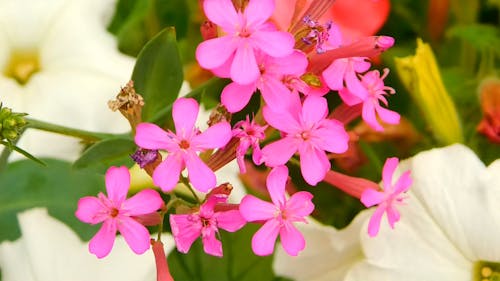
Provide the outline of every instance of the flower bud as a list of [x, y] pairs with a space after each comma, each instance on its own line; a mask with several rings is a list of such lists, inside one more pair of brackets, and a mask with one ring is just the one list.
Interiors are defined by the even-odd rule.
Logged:
[[18, 138], [23, 128], [27, 123], [23, 117], [27, 114], [21, 113], [13, 113], [10, 108], [2, 107], [2, 104], [0, 104], [0, 141], [5, 140], [11, 142]]

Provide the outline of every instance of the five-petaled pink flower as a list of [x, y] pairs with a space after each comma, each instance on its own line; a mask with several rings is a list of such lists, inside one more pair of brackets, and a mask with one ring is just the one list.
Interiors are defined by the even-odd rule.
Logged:
[[199, 105], [194, 99], [186, 98], [179, 98], [174, 102], [172, 111], [176, 134], [170, 131], [166, 132], [157, 125], [149, 123], [142, 123], [137, 126], [136, 130], [135, 141], [138, 146], [148, 149], [163, 149], [169, 152], [167, 157], [155, 170], [153, 174], [153, 180], [163, 191], [167, 192], [173, 189], [178, 182], [182, 170], [187, 167], [189, 179], [195, 188], [202, 192], [206, 192], [216, 186], [216, 178], [214, 173], [199, 157], [196, 153], [209, 149], [220, 148], [226, 145], [232, 136], [230, 123], [224, 122], [220, 122], [210, 127], [202, 133], [195, 127], [195, 122], [197, 118], [199, 110]]
[[245, 120], [240, 121], [235, 124], [233, 131], [233, 136], [239, 138], [239, 144], [236, 150], [236, 157], [239, 168], [241, 173], [246, 173], [246, 166], [244, 162], [244, 157], [248, 149], [252, 146], [253, 152], [252, 157], [254, 164], [260, 165], [261, 161], [262, 153], [258, 142], [262, 140], [266, 137], [264, 132], [267, 126], [261, 126], [256, 123], [254, 119], [250, 122], [248, 115], [247, 115]]
[[250, 195], [246, 195], [242, 200], [240, 204], [240, 210], [242, 217], [248, 221], [265, 221], [264, 225], [255, 233], [252, 239], [252, 248], [255, 254], [262, 256], [272, 254], [277, 237], [279, 234], [282, 246], [289, 255], [296, 256], [305, 246], [305, 239], [292, 223], [297, 222], [306, 222], [305, 217], [311, 214], [314, 209], [312, 201], [312, 194], [306, 191], [302, 191], [295, 193], [287, 200], [285, 196], [285, 187], [288, 176], [288, 170], [286, 166], [278, 166], [273, 169], [268, 176], [267, 181], [267, 186], [272, 202], [272, 203], [267, 202]]
[[386, 67], [382, 76], [380, 76], [379, 70], [374, 70], [366, 73], [362, 78], [363, 91], [352, 92], [345, 88], [340, 90], [339, 94], [342, 99], [347, 105], [351, 106], [362, 103], [362, 117], [364, 121], [374, 129], [378, 131], [383, 131], [383, 128], [378, 121], [376, 115], [378, 115], [383, 122], [390, 124], [398, 124], [400, 120], [400, 115], [396, 112], [392, 111], [381, 106], [378, 102], [382, 102], [386, 106], [388, 106], [388, 102], [385, 96], [389, 94], [395, 94], [395, 90], [391, 87], [385, 86], [383, 81], [390, 71]]
[[279, 130], [284, 134], [283, 138], [266, 146], [262, 150], [262, 160], [268, 166], [272, 167], [283, 165], [298, 151], [300, 155], [300, 161], [301, 171], [305, 181], [311, 185], [316, 185], [319, 181], [323, 180], [327, 171], [332, 167], [325, 152], [342, 153], [346, 151], [348, 147], [349, 136], [345, 130], [343, 124], [336, 120], [326, 118], [328, 114], [328, 108], [326, 99], [318, 96], [310, 95], [305, 98], [302, 106], [297, 95], [293, 103], [287, 111], [275, 112], [270, 108], [266, 106], [263, 112], [265, 120], [273, 127]]
[[294, 40], [292, 35], [286, 32], [277, 31], [276, 29], [268, 20], [271, 16], [275, 7], [274, 0], [250, 0], [243, 12], [236, 10], [231, 0], [205, 0], [203, 3], [204, 11], [208, 19], [218, 25], [222, 29], [224, 36], [204, 41], [198, 47], [196, 51], [196, 56], [197, 60], [202, 67], [209, 69], [216, 69], [227, 65], [230, 69], [230, 76], [232, 80], [240, 84], [248, 84], [253, 82], [258, 78], [259, 72], [259, 68], [256, 61], [255, 52], [259, 50], [273, 57], [282, 57], [291, 54], [293, 50]]
[[395, 223], [401, 218], [396, 206], [402, 204], [405, 197], [403, 193], [407, 191], [412, 184], [412, 180], [410, 176], [410, 171], [404, 172], [394, 185], [393, 182], [393, 175], [398, 165], [399, 161], [396, 157], [388, 158], [384, 164], [382, 177], [383, 189], [381, 192], [370, 188], [364, 191], [361, 196], [361, 202], [367, 207], [378, 205], [369, 222], [368, 228], [368, 232], [371, 237], [376, 236], [379, 230], [382, 216], [386, 211], [389, 224], [393, 229]]
[[205, 203], [201, 205], [198, 213], [173, 215], [170, 215], [170, 223], [175, 242], [178, 250], [183, 253], [187, 253], [195, 240], [201, 235], [205, 253], [219, 257], [223, 256], [222, 243], [216, 237], [219, 228], [223, 229], [230, 232], [234, 232], [243, 227], [246, 223], [237, 209], [233, 210], [215, 212], [214, 208], [217, 204], [226, 203], [228, 196], [220, 195], [214, 195], [209, 197]]
[[135, 253], [141, 254], [148, 250], [150, 246], [150, 236], [147, 228], [140, 223], [133, 217], [150, 214], [161, 208], [164, 203], [162, 199], [158, 193], [151, 189], [143, 190], [126, 200], [127, 193], [130, 185], [130, 175], [128, 169], [123, 166], [121, 167], [110, 167], [107, 172], [105, 178], [106, 188], [108, 196], [100, 192], [96, 198], [90, 196], [81, 198], [78, 203], [78, 208], [75, 214], [78, 219], [86, 223], [92, 224], [103, 223], [100, 229], [94, 237], [89, 241], [89, 251], [94, 254], [99, 258], [107, 257], [113, 246], [117, 230], [124, 236], [126, 242]]

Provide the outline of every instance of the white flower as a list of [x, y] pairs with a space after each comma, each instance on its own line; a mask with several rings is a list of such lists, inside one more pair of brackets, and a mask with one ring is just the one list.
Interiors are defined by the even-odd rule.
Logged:
[[[366, 259], [354, 267], [345, 280], [374, 281], [382, 280], [387, 281], [397, 280], [414, 281], [443, 281], [499, 280], [500, 274], [500, 160], [495, 161], [487, 168], [470, 149], [462, 145], [454, 145], [449, 147], [423, 152], [399, 166], [399, 172], [410, 169], [414, 183], [408, 194], [407, 205], [401, 208], [401, 219], [393, 231], [384, 223], [377, 237], [371, 239], [366, 233], [366, 223], [361, 235], [361, 242]], [[497, 279], [487, 279], [495, 275], [492, 271], [498, 273]]]
[[[110, 111], [107, 107], [107, 101], [115, 96], [130, 78], [134, 62], [132, 58], [118, 53], [115, 38], [105, 30], [114, 8], [115, 0], [0, 0], [0, 101], [17, 112], [28, 112], [31, 117], [45, 121], [86, 130], [110, 132], [124, 132], [128, 129], [126, 120], [118, 113]], [[51, 156], [71, 160], [75, 159], [82, 147], [76, 139], [29, 129], [19, 142], [20, 147], [38, 156]]]
[[[151, 250], [142, 255], [137, 255], [132, 252], [120, 235], [117, 239], [110, 255], [104, 259], [98, 259], [88, 251], [88, 243], [81, 241], [71, 229], [59, 221], [49, 216], [46, 209], [37, 208], [18, 214], [19, 221], [22, 237], [14, 242], [4, 242], [0, 244], [0, 265], [3, 281], [74, 281], [125, 280], [130, 281], [155, 280], [156, 272], [154, 257]], [[172, 239], [165, 239], [169, 243], [165, 243], [165, 252], [168, 253], [173, 247]]]
[[364, 221], [370, 217], [366, 214], [361, 216], [357, 216], [349, 226], [339, 231], [330, 226], [324, 226], [308, 217], [308, 224], [297, 225], [298, 230], [303, 234], [306, 241], [306, 248], [295, 257], [290, 256], [283, 251], [281, 247], [276, 247], [276, 251], [273, 266], [274, 270], [277, 275], [288, 277], [298, 281], [342, 281], [349, 269], [363, 258], [359, 238], [359, 234]]

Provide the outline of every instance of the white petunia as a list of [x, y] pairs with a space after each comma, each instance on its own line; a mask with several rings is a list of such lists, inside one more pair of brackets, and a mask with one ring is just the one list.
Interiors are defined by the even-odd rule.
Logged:
[[[423, 152], [400, 165], [399, 172], [410, 169], [414, 183], [408, 194], [407, 205], [401, 208], [401, 219], [394, 231], [384, 224], [377, 237], [371, 238], [366, 235], [366, 224], [361, 233], [361, 243], [366, 259], [353, 267], [345, 280], [352, 281], [390, 281], [394, 280], [417, 281], [443, 281], [499, 280], [500, 274], [500, 159], [486, 167], [470, 149], [462, 145], [454, 145], [447, 147]], [[488, 279], [496, 275], [496, 279]]]
[[[45, 121], [86, 130], [109, 132], [124, 132], [128, 129], [127, 122], [119, 113], [110, 111], [107, 107], [107, 101], [115, 96], [130, 78], [134, 60], [118, 52], [116, 41], [111, 34], [105, 30], [114, 9], [115, 0], [0, 0], [0, 102], [16, 111], [29, 113], [31, 117]], [[78, 139], [71, 138], [29, 129], [19, 142], [20, 147], [38, 156], [48, 156], [71, 160], [75, 159], [82, 148]]]
[[[118, 237], [110, 255], [104, 259], [98, 259], [88, 251], [88, 243], [80, 240], [76, 233], [64, 224], [48, 215], [47, 209], [37, 208], [18, 214], [18, 219], [22, 235], [20, 239], [13, 242], [6, 241], [0, 244], [0, 265], [3, 281], [72, 281], [127, 280], [131, 281], [154, 280], [156, 275], [155, 261], [151, 250], [140, 256], [135, 254], [129, 249], [122, 236]], [[172, 239], [164, 239], [166, 254], [173, 248]]]

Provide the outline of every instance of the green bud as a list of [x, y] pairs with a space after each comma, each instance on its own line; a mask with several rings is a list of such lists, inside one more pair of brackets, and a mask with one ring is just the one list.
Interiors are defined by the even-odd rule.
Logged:
[[0, 121], [1, 121], [11, 116], [12, 114], [12, 112], [10, 108], [1, 107], [1, 103], [0, 106]]
[[14, 130], [6, 129], [8, 130], [3, 130], [2, 133], [3, 138], [8, 140], [9, 141], [13, 141], [18, 137], [18, 133]]
[[0, 140], [12, 141], [19, 137], [20, 133], [22, 129], [27, 123], [24, 117], [27, 114], [21, 113], [13, 113], [10, 108], [3, 107], [0, 102]]
[[3, 124], [4, 129], [15, 129], [16, 125], [17, 125], [16, 120], [15, 122], [14, 118], [6, 118], [8, 119], [4, 119]]

